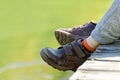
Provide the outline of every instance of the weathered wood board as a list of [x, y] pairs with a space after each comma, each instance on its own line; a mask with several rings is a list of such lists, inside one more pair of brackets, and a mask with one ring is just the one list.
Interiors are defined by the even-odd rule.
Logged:
[[117, 40], [115, 43], [107, 45], [100, 45], [90, 58], [81, 66], [79, 67], [75, 73], [71, 76], [69, 80], [120, 80], [120, 40]]

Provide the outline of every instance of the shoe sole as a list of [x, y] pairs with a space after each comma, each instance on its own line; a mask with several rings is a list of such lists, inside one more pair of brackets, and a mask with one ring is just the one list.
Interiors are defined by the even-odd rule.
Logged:
[[88, 37], [89, 36], [81, 36], [72, 34], [66, 31], [62, 30], [58, 29], [60, 30], [57, 30], [55, 31], [55, 35], [56, 39], [60, 45], [64, 45], [73, 41], [80, 38], [84, 39]]
[[[40, 54], [42, 58], [46, 63], [54, 68], [62, 71], [71, 70], [71, 67], [69, 67], [61, 66], [56, 63], [51, 59], [48, 57], [48, 53], [50, 56], [50, 52], [49, 50], [49, 54], [47, 48], [43, 49], [40, 53]], [[75, 71], [74, 69], [73, 71]]]

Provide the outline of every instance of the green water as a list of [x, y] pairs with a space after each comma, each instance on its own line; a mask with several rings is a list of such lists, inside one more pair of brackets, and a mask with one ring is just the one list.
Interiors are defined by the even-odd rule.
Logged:
[[99, 21], [102, 17], [103, 15], [109, 7], [113, 0], [0, 0], [0, 80], [67, 80], [69, 76], [71, 76], [73, 72], [63, 72], [56, 70], [49, 66], [43, 61], [39, 55], [40, 50], [45, 47], [47, 46], [51, 47], [56, 48], [60, 46], [55, 39], [53, 34], [56, 29], [62, 27], [66, 27], [66, 28], [77, 25], [83, 24], [91, 20]]

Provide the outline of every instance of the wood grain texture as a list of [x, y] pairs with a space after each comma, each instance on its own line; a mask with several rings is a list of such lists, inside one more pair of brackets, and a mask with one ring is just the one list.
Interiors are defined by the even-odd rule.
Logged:
[[92, 55], [92, 56], [88, 58], [88, 59], [83, 65], [79, 67], [75, 73], [71, 76], [69, 80], [120, 80], [120, 40], [115, 41], [117, 42], [107, 45], [100, 45]]

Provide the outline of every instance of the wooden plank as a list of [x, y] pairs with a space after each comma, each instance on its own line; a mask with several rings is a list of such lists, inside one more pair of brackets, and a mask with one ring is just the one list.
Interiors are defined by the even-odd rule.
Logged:
[[71, 76], [69, 80], [120, 80], [120, 40], [117, 40], [115, 43], [107, 45], [100, 45], [97, 49], [93, 54], [83, 65], [79, 67], [75, 73]]
[[120, 80], [120, 62], [116, 62], [106, 61], [96, 61], [92, 60], [94, 61], [87, 61], [80, 67], [78, 69], [70, 78], [69, 80]]
[[76, 73], [72, 75], [72, 77], [68, 80], [120, 80], [120, 73], [119, 72], [113, 73], [115, 72], [104, 72], [104, 73], [99, 71], [95, 72], [97, 71], [86, 71], [82, 72], [78, 71]]
[[106, 61], [86, 61], [86, 63], [82, 65], [82, 66], [77, 69], [79, 70], [92, 71], [102, 71], [105, 72], [103, 71], [114, 72], [120, 72], [120, 62], [116, 62]]

